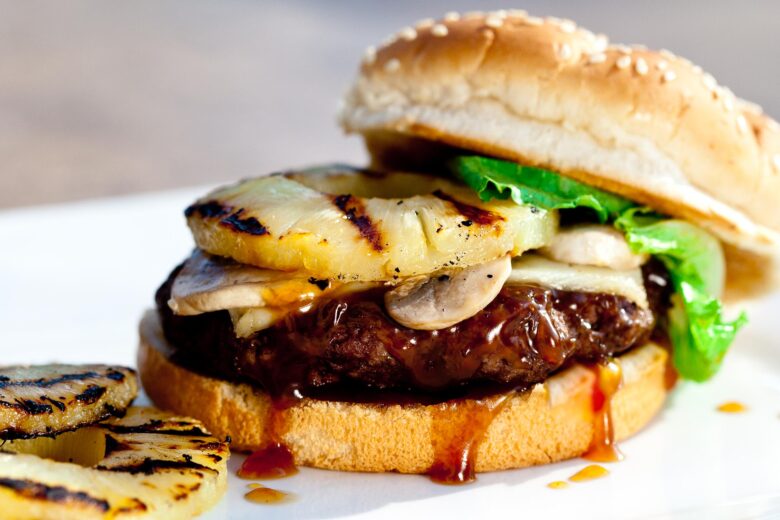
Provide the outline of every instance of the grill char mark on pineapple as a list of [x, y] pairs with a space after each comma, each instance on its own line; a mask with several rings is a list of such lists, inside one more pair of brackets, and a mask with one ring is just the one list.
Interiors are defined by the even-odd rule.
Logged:
[[184, 213], [186, 218], [197, 214], [204, 218], [212, 218], [221, 217], [230, 214], [234, 208], [226, 206], [215, 200], [210, 200], [208, 201], [195, 203], [186, 208]]
[[75, 399], [80, 402], [87, 404], [93, 404], [99, 400], [105, 393], [107, 389], [103, 387], [96, 385], [90, 385], [85, 391], [77, 395], [76, 395]]
[[92, 371], [73, 374], [65, 374], [49, 379], [39, 379], [13, 380], [6, 376], [0, 376], [0, 390], [10, 387], [35, 386], [36, 387], [51, 387], [61, 383], [80, 381], [91, 378], [100, 377], [106, 375]]
[[191, 217], [196, 214], [203, 218], [220, 218], [219, 224], [236, 232], [259, 236], [270, 234], [266, 226], [261, 223], [257, 218], [253, 217], [241, 218], [246, 209], [242, 208], [236, 210], [231, 206], [225, 205], [216, 200], [207, 200], [209, 201], [200, 202], [193, 204], [186, 208], [184, 213], [187, 218]]
[[97, 470], [134, 474], [143, 474], [149, 476], [167, 470], [195, 470], [210, 473], [217, 473], [217, 470], [192, 461], [186, 454], [184, 460], [167, 460], [147, 458], [138, 463], [115, 466], [96, 466]]
[[186, 426], [181, 423], [175, 424], [167, 423], [157, 420], [152, 420], [147, 423], [135, 426], [130, 426], [114, 424], [101, 424], [97, 426], [116, 434], [142, 434], [149, 433], [169, 435], [197, 437], [207, 437], [211, 436], [196, 426], [191, 426], [181, 429], [176, 429], [176, 426]]
[[232, 230], [237, 232], [249, 234], [255, 236], [261, 236], [270, 234], [266, 226], [263, 225], [257, 218], [253, 217], [241, 218], [241, 217], [245, 210], [242, 208], [220, 221], [220, 225], [227, 227]]
[[502, 216], [487, 210], [468, 204], [461, 202], [450, 195], [440, 190], [436, 190], [432, 194], [440, 199], [451, 203], [459, 213], [465, 217], [464, 223], [467, 227], [473, 224], [485, 226], [489, 226], [505, 220]]
[[53, 413], [52, 405], [37, 402], [29, 399], [17, 400], [14, 402], [0, 401], [0, 407], [11, 408], [28, 415], [34, 415], [49, 414]]
[[374, 250], [380, 252], [384, 249], [381, 238], [380, 230], [366, 213], [365, 208], [359, 199], [357, 199], [350, 194], [345, 194], [332, 197], [333, 204], [342, 212], [347, 220], [356, 227], [361, 237], [368, 241]]
[[104, 458], [115, 452], [120, 451], [124, 451], [132, 449], [130, 445], [115, 438], [110, 435], [106, 434], [105, 437], [105, 443]]
[[24, 479], [0, 478], [0, 486], [12, 490], [17, 494], [27, 498], [62, 504], [81, 504], [105, 513], [109, 511], [110, 507], [108, 502], [104, 500], [98, 499], [84, 492], [79, 491], [75, 492], [61, 486], [49, 486], [42, 483]]
[[136, 498], [132, 498], [131, 501], [132, 505], [122, 507], [117, 509], [117, 514], [122, 514], [135, 512], [139, 512], [147, 511], [148, 507], [145, 503], [140, 500]]

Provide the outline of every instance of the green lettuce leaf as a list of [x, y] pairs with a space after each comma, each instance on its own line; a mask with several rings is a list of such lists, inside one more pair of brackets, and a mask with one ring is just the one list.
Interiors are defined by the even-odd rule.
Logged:
[[519, 204], [527, 204], [550, 210], [556, 209], [591, 208], [600, 222], [611, 222], [624, 233], [634, 252], [653, 255], [663, 262], [669, 272], [675, 291], [672, 308], [669, 313], [669, 335], [673, 345], [674, 366], [683, 378], [704, 382], [716, 373], [726, 352], [738, 331], [747, 321], [744, 313], [731, 322], [725, 319], [719, 297], [723, 288], [725, 265], [722, 249], [718, 240], [700, 228], [687, 222], [661, 216], [628, 200], [546, 170], [479, 156], [462, 156], [454, 159], [450, 165], [451, 170], [478, 194], [482, 201], [510, 198]]
[[524, 166], [510, 162], [478, 156], [459, 156], [454, 159], [450, 165], [456, 176], [477, 192], [481, 200], [500, 199], [510, 198], [519, 204], [529, 204], [547, 210], [585, 207], [593, 210], [601, 223], [616, 218], [626, 210], [635, 206], [633, 202], [577, 181], [540, 168]]
[[616, 227], [624, 232], [630, 246], [635, 252], [650, 254], [661, 260], [669, 272], [675, 291], [672, 308], [669, 314], [669, 333], [673, 346], [674, 365], [682, 377], [696, 381], [705, 381], [716, 373], [737, 332], [748, 321], [744, 312], [732, 321], [728, 321], [724, 318], [722, 305], [717, 297], [722, 293], [725, 268], [725, 262], [719, 242], [707, 232], [687, 222], [673, 219], [664, 219], [643, 209], [634, 208], [625, 212], [614, 223]]

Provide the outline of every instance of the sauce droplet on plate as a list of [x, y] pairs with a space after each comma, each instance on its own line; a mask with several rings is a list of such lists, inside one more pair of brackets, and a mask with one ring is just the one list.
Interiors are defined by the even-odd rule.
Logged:
[[596, 376], [594, 383], [592, 399], [592, 405], [594, 413], [594, 431], [590, 446], [582, 457], [597, 462], [616, 462], [625, 458], [616, 445], [614, 435], [614, 426], [612, 418], [612, 400], [622, 383], [622, 370], [618, 360], [610, 360], [604, 364], [599, 364], [592, 368]]
[[237, 475], [241, 478], [246, 479], [278, 479], [294, 475], [299, 471], [295, 465], [293, 456], [289, 449], [284, 445], [280, 443], [272, 443], [248, 456], [238, 471]]
[[747, 411], [747, 407], [743, 404], [739, 402], [732, 401], [723, 403], [717, 407], [717, 410], [724, 413], [741, 413]]
[[573, 482], [582, 482], [602, 478], [608, 475], [609, 471], [605, 468], [599, 465], [589, 465], [584, 468], [570, 477], [569, 480]]
[[563, 489], [568, 487], [569, 485], [567, 482], [563, 481], [554, 481], [547, 484], [547, 487], [551, 489]]
[[294, 495], [281, 491], [263, 486], [259, 484], [254, 484], [252, 490], [245, 494], [245, 498], [249, 501], [260, 504], [273, 505], [293, 501]]

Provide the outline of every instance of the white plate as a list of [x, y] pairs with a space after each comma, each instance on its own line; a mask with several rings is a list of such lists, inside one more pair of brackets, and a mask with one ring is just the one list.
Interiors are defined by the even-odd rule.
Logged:
[[[247, 483], [231, 476], [228, 495], [206, 518], [437, 518], [522, 518], [641, 518], [664, 517], [697, 518], [748, 518], [780, 516], [780, 350], [776, 327], [780, 322], [780, 297], [772, 297], [750, 309], [751, 323], [740, 336], [721, 373], [707, 384], [680, 384], [660, 415], [646, 430], [621, 445], [627, 460], [608, 465], [609, 477], [556, 490], [546, 488], [548, 482], [565, 479], [587, 464], [577, 460], [536, 468], [480, 475], [477, 484], [455, 487], [434, 485], [421, 476], [353, 474], [304, 469], [292, 478], [267, 483], [272, 487], [297, 494], [294, 502], [277, 506], [257, 506], [242, 499]], [[143, 310], [151, 305], [154, 289], [193, 246], [182, 217], [182, 208], [206, 190], [198, 189], [92, 202], [1, 212], [0, 222], [0, 363], [35, 363], [48, 361], [134, 363], [137, 321]], [[740, 401], [750, 408], [745, 414], [724, 414], [715, 410], [724, 401]], [[234, 472], [243, 457], [235, 456], [229, 465]]]

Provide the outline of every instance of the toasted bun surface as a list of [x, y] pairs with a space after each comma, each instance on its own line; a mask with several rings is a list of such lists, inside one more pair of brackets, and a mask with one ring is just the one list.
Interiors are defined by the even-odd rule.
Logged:
[[[434, 463], [432, 417], [446, 405], [373, 405], [304, 399], [282, 413], [284, 427], [281, 437], [300, 465], [337, 470], [379, 472], [425, 473]], [[481, 472], [549, 463], [578, 456], [587, 450], [593, 434], [592, 391], [595, 374], [581, 366], [575, 366], [524, 393], [513, 394], [490, 425], [477, 452], [476, 471]], [[245, 384], [232, 383], [202, 376], [170, 362], [165, 355], [169, 347], [163, 336], [156, 313], [149, 311], [141, 322], [138, 368], [145, 391], [158, 407], [200, 419], [217, 436], [231, 435], [233, 450], [256, 450], [269, 438], [271, 401], [268, 395]], [[624, 384], [612, 400], [612, 415], [618, 441], [632, 435], [648, 423], [661, 407], [666, 395], [664, 379], [666, 351], [653, 344], [648, 344], [621, 357]]]
[[529, 17], [524, 12], [503, 11], [459, 16], [453, 13], [436, 22], [429, 20], [403, 30], [378, 50], [369, 49], [354, 85], [347, 95], [340, 117], [345, 130], [364, 134], [374, 159], [409, 148], [408, 136], [529, 164], [543, 166], [651, 206], [663, 212], [698, 223], [732, 245], [773, 259], [778, 256], [780, 237], [780, 126], [754, 106], [738, 99], [697, 66], [670, 53], [608, 44], [606, 38], [576, 27], [571, 21]]

